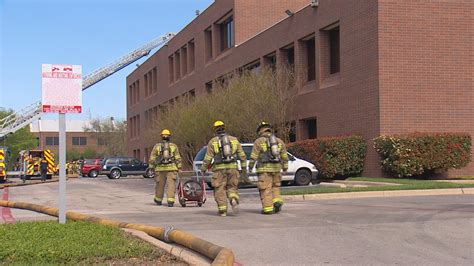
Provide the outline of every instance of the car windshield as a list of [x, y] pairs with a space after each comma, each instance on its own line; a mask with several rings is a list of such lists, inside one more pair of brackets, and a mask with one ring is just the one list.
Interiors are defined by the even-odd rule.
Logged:
[[207, 151], [207, 147], [204, 147], [199, 150], [199, 151], [196, 155], [194, 159], [194, 161], [203, 161], [205, 155]]

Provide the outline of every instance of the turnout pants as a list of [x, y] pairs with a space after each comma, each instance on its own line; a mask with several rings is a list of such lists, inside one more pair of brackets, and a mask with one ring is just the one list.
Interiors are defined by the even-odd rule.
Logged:
[[167, 184], [167, 202], [175, 202], [175, 198], [176, 184], [175, 186], [176, 178], [176, 171], [159, 171], [155, 172], [155, 180], [156, 184], [155, 191], [155, 199], [160, 202], [163, 200], [163, 199], [165, 184]]
[[214, 189], [214, 197], [216, 202], [218, 206], [218, 210], [222, 212], [227, 212], [227, 198], [232, 199], [239, 199], [238, 190], [238, 186], [240, 175], [237, 169], [225, 169], [223, 170], [215, 170], [212, 178], [211, 183]]
[[264, 173], [258, 173], [258, 184], [257, 184], [260, 194], [262, 205], [262, 210], [266, 213], [273, 212], [274, 209], [273, 204], [277, 202], [283, 203], [280, 193], [281, 181], [282, 177], [280, 172], [266, 172]]

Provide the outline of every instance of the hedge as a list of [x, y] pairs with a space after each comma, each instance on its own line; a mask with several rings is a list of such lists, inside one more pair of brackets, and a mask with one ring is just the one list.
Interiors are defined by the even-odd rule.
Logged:
[[381, 136], [374, 139], [374, 147], [381, 157], [381, 166], [383, 170], [395, 174], [399, 177], [406, 177], [424, 175], [432, 173], [435, 171], [445, 171], [449, 169], [458, 169], [467, 165], [471, 159], [471, 138], [469, 134], [446, 133], [414, 133], [405, 135]]
[[366, 142], [364, 138], [360, 136], [346, 136], [342, 137], [334, 137], [315, 139], [306, 140], [295, 142], [288, 144], [288, 150], [297, 157], [304, 159], [313, 163], [317, 168], [321, 177], [325, 179], [331, 179], [340, 177], [357, 176], [361, 174], [363, 170], [366, 151]]

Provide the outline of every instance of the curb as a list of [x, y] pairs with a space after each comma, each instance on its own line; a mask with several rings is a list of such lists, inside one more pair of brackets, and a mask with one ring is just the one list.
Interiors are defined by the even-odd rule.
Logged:
[[8, 183], [0, 184], [0, 189], [3, 189], [5, 187], [12, 187], [25, 186], [41, 184], [57, 182], [60, 180], [58, 179], [52, 179], [48, 180], [44, 181], [46, 182], [37, 181], [26, 183]]
[[158, 240], [141, 231], [136, 230], [132, 229], [123, 228], [122, 230], [131, 234], [159, 248], [164, 250], [191, 265], [205, 266], [211, 265], [210, 261], [206, 258], [198, 254], [195, 254], [183, 248], [174, 246]]
[[[226, 265], [230, 266], [234, 265], [235, 259], [233, 252], [230, 249], [216, 245], [208, 241], [204, 240], [184, 231], [178, 230], [171, 227], [166, 228], [146, 225], [123, 222], [91, 216], [72, 211], [68, 211], [65, 218], [76, 221], [85, 221], [122, 228], [135, 229], [143, 232], [164, 242], [175, 243], [188, 248], [212, 260], [212, 265]], [[0, 206], [8, 208], [15, 208], [33, 211], [44, 214], [57, 217], [59, 216], [59, 210], [56, 208], [35, 204], [23, 202], [19, 202], [0, 200]]]
[[302, 195], [282, 195], [283, 200], [295, 201], [336, 199], [364, 198], [377, 197], [391, 197], [414, 196], [420, 196], [443, 195], [474, 195], [474, 188], [453, 188], [451, 189], [436, 189], [414, 190], [405, 190], [383, 191], [375, 191], [353, 192], [331, 193], [306, 194]]

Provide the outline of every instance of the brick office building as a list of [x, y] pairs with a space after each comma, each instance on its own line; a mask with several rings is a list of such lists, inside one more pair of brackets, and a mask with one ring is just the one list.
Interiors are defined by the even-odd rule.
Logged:
[[[360, 134], [369, 140], [379, 135], [417, 132], [463, 132], [474, 133], [473, 51], [474, 21], [472, 14], [474, 2], [469, 0], [432, 1], [412, 0], [320, 0], [318, 6], [311, 5], [309, 0], [277, 0], [271, 1], [217, 0], [176, 35], [169, 43], [154, 54], [127, 77], [127, 113], [129, 136], [129, 152], [138, 158], [147, 157], [153, 144], [144, 137], [147, 126], [163, 107], [184, 96], [199, 97], [210, 92], [214, 80], [236, 69], [288, 64], [293, 65], [300, 79], [296, 101], [296, 111], [293, 115], [297, 140], [337, 135]], [[377, 155], [369, 142], [364, 175], [381, 176]], [[452, 173], [460, 175], [474, 174], [474, 163]]]
[[[99, 154], [105, 152], [104, 140], [98, 139], [94, 136], [94, 133], [86, 132], [84, 128], [90, 128], [90, 122], [81, 120], [68, 120], [66, 124], [66, 145], [68, 151], [75, 151], [81, 154], [88, 150], [94, 150]], [[38, 140], [38, 149], [48, 149], [52, 150], [54, 154], [58, 155], [59, 147], [59, 125], [57, 120], [41, 120], [43, 119], [30, 123], [30, 132], [36, 136]]]

